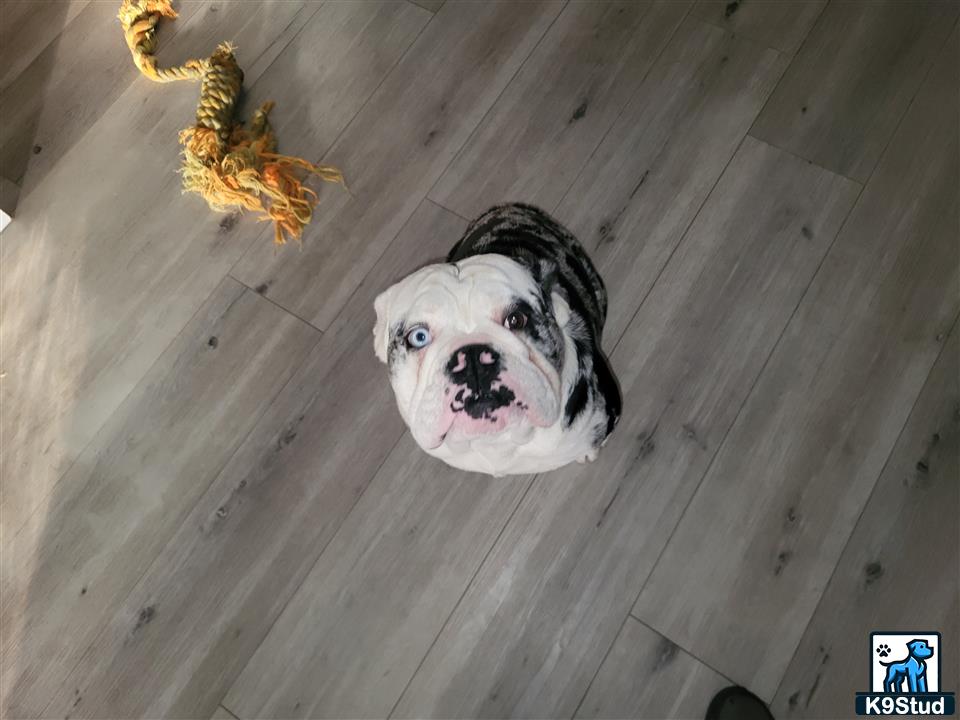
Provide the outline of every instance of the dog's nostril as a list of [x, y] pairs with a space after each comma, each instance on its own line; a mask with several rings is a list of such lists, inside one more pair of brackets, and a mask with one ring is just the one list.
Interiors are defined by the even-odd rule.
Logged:
[[495, 371], [500, 361], [500, 354], [490, 346], [485, 344], [473, 344], [463, 346], [454, 351], [447, 364], [446, 370], [452, 374], [466, 373], [471, 374], [476, 372], [481, 366], [485, 368], [484, 372]]

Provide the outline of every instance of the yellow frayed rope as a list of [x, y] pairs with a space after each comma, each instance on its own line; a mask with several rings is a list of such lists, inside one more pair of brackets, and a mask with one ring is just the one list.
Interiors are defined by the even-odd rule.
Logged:
[[334, 167], [314, 164], [299, 158], [276, 154], [276, 139], [267, 117], [274, 103], [266, 102], [255, 112], [248, 130], [234, 116], [242, 85], [243, 73], [236, 61], [233, 47], [228, 43], [221, 44], [209, 58], [189, 60], [177, 67], [159, 68], [156, 63], [156, 27], [162, 17], [178, 17], [169, 0], [123, 0], [118, 16], [135, 64], [144, 75], [154, 81], [201, 80], [201, 91], [195, 125], [180, 132], [180, 143], [184, 146], [182, 174], [184, 190], [199, 193], [215, 211], [225, 212], [235, 208], [258, 211], [262, 220], [272, 220], [275, 228], [274, 241], [282, 245], [288, 237], [299, 240], [317, 202], [317, 194], [303, 185], [300, 176], [313, 173], [325, 181], [344, 184], [343, 174]]

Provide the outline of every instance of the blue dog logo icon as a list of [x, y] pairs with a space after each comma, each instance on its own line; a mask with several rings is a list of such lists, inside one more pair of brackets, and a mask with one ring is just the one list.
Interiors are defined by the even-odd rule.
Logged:
[[955, 696], [953, 692], [945, 692], [940, 689], [942, 674], [941, 636], [939, 632], [874, 631], [870, 637], [870, 692], [856, 692], [855, 708], [858, 715], [929, 716], [948, 716], [955, 714]]
[[[913, 639], [907, 643], [908, 655], [903, 660], [891, 662], [880, 661], [881, 665], [887, 668], [884, 684], [884, 692], [891, 693], [907, 692], [912, 693], [927, 693], [927, 667], [926, 660], [932, 657], [934, 653], [926, 639]], [[888, 654], [889, 650], [882, 644], [878, 649], [880, 655]]]

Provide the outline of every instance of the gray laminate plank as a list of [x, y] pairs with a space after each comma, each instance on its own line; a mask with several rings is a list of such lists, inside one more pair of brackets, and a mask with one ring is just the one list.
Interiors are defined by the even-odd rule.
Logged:
[[699, 720], [703, 717], [713, 695], [730, 682], [667, 639], [651, 630], [632, 617], [628, 617], [576, 714], [575, 718], [622, 718], [660, 720], [664, 718]]
[[612, 356], [628, 409], [596, 462], [586, 466], [572, 466], [537, 478], [408, 688], [395, 713], [397, 717], [560, 716], [572, 715], [690, 496], [855, 198], [857, 185], [756, 140], [746, 139]]
[[[20, 183], [25, 194], [29, 193], [104, 113], [111, 112], [111, 106], [132, 82], [141, 81], [157, 92], [160, 87], [141, 77], [133, 64], [116, 16], [119, 3], [97, 0], [86, 5], [68, 24], [55, 42], [49, 45], [0, 92], [3, 122], [0, 126], [0, 165], [5, 176]], [[209, 53], [225, 37], [216, 34], [235, 31], [243, 17], [238, 13], [229, 13], [225, 24], [210, 21], [219, 17], [210, 13], [216, 2], [202, 3], [182, 3], [180, 19], [162, 21], [158, 34], [163, 52], [158, 55], [162, 64]], [[194, 83], [185, 82], [170, 91], [196, 97], [198, 90]], [[123, 140], [148, 153], [143, 137], [132, 136]], [[116, 149], [111, 146], [96, 146], [101, 152], [110, 156]], [[59, 3], [32, 2], [33, 7], [46, 8]], [[78, 168], [78, 181], [82, 182], [87, 174]], [[191, 116], [185, 114], [183, 126], [190, 124]]]
[[[357, 290], [344, 310], [202, 498], [99, 636], [44, 712], [51, 716], [123, 717], [200, 716], [212, 713], [402, 434], [403, 427], [384, 368], [372, 353], [372, 303], [378, 291], [433, 256], [441, 255], [464, 229], [465, 221], [426, 201]], [[153, 608], [152, 622], [132, 632], [146, 609]], [[80, 688], [84, 703], [71, 710], [75, 688]]]
[[320, 208], [312, 225], [305, 234], [302, 253], [281, 255], [264, 245], [252, 247], [235, 269], [234, 275], [250, 286], [268, 285], [267, 296], [324, 330], [389, 243], [393, 239], [559, 13], [562, 2], [458, 2], [442, 6], [394, 70], [323, 159], [343, 169], [352, 194], [334, 194]]
[[243, 717], [272, 718], [301, 718], [386, 717], [397, 700], [529, 483], [530, 477], [496, 477], [458, 472], [426, 454], [405, 434], [257, 651], [223, 701]]
[[64, 488], [13, 540], [4, 553], [2, 592], [4, 713], [5, 717], [38, 717], [55, 688], [60, 687], [104, 622], [114, 612], [149, 565], [319, 337], [319, 333], [231, 279], [226, 278], [105, 425], [64, 478]]
[[851, 688], [868, 692], [867, 662], [871, 632], [887, 630], [913, 631], [936, 630], [942, 632], [941, 689], [954, 692], [960, 673], [958, 635], [960, 573], [957, 562], [960, 496], [960, 462], [960, 331], [955, 327], [931, 372], [817, 608], [772, 705], [777, 718], [837, 718], [851, 713]]
[[[57, 42], [58, 38], [76, 16], [89, 4], [90, 0], [61, 0], [41, 3], [34, 0], [4, 0], [0, 5], [0, 90], [4, 89], [19, 75], [52, 43]], [[69, 43], [63, 50], [69, 52]]]
[[556, 206], [635, 91], [689, 9], [691, 2], [634, 2], [628, 1], [611, 3], [575, 2], [568, 4], [462, 150], [431, 191], [428, 197], [470, 219], [497, 203], [518, 200], [552, 208]]
[[883, 150], [955, 22], [960, 7], [955, 1], [908, 2], [875, 0], [870, 2], [833, 2], [825, 9], [752, 129], [751, 134], [851, 178], [865, 182], [877, 164]]
[[795, 53], [826, 5], [828, 0], [699, 0], [692, 13], [696, 18], [750, 38], [762, 44], [789, 54]]
[[[4, 371], [2, 428], [5, 454], [2, 499], [4, 538], [8, 539], [47, 495], [94, 434], [242, 254], [257, 237], [275, 253], [262, 224], [251, 218], [213, 214], [197, 196], [182, 196], [178, 175], [177, 132], [195, 112], [195, 88], [144, 82], [134, 84], [56, 166], [41, 185], [19, 202], [17, 221], [3, 232], [2, 273]], [[283, 104], [275, 110], [283, 130], [281, 149], [309, 156], [315, 142], [320, 152], [331, 144], [430, 17], [425, 11], [407, 3], [341, 3], [326, 5], [285, 3], [222, 5], [217, 13], [220, 32], [232, 37], [252, 61], [245, 70], [251, 98], [295, 99], [296, 116], [312, 119], [289, 127]], [[257, 82], [270, 57], [287, 45], [293, 26], [309, 21], [305, 37], [323, 43], [329, 55], [310, 52], [295, 71], [284, 60], [285, 78], [270, 75], [268, 87]], [[328, 95], [337, 99], [336, 109], [324, 110]], [[296, 246], [278, 252], [297, 258]], [[307, 106], [299, 98], [305, 94], [314, 98]]]
[[958, 32], [954, 32], [857, 204], [678, 527], [636, 605], [635, 615], [721, 672], [770, 699], [780, 681], [846, 542], [960, 307], [957, 232], [958, 204]]
[[787, 61], [778, 53], [694, 19], [686, 18], [638, 91], [557, 209], [556, 215], [580, 238], [601, 270], [611, 300], [604, 335], [615, 340], [620, 336], [713, 187], [783, 72]]
[[[413, 4], [388, 0], [379, 2], [327, 2], [264, 72], [247, 94], [246, 106], [251, 109], [268, 100], [276, 102], [271, 118], [281, 152], [295, 154], [316, 161], [324, 154], [394, 67], [398, 60], [431, 19], [430, 14]], [[344, 192], [335, 185], [321, 185], [317, 219], [329, 214], [328, 199]], [[279, 260], [295, 261], [301, 255], [290, 247], [277, 254], [268, 242], [265, 246]], [[352, 187], [351, 167], [342, 166]]]

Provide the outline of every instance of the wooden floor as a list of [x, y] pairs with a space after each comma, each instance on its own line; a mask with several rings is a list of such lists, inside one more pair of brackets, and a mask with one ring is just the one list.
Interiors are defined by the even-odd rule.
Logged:
[[[866, 685], [870, 630], [942, 631], [944, 690], [960, 690], [958, 520], [960, 485], [959, 3], [951, 1], [525, 2], [251, 0], [180, 2], [181, 18], [162, 27], [162, 63], [208, 53], [221, 40], [233, 40], [246, 75], [246, 111], [271, 98], [282, 150], [341, 166], [352, 193], [327, 185], [302, 247], [273, 248], [270, 229], [248, 217], [216, 215], [179, 189], [177, 131], [191, 122], [197, 87], [149, 84], [130, 63], [110, 0], [1, 0], [0, 16], [0, 174], [23, 185], [15, 222], [2, 235], [2, 716], [8, 718], [378, 718], [382, 717], [699, 718], [718, 687], [741, 682], [771, 703], [778, 718], [846, 718]], [[594, 256], [612, 294], [605, 344], [626, 396], [621, 424], [596, 462], [539, 476], [496, 479], [457, 472], [420, 452], [405, 430], [371, 340], [374, 295], [408, 271], [446, 252], [475, 213], [507, 199], [539, 203], [573, 229]]]

